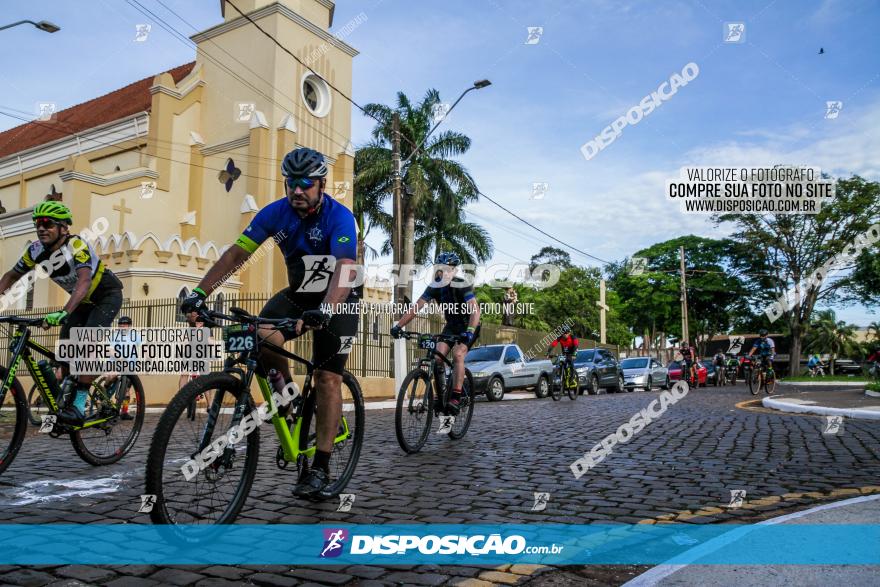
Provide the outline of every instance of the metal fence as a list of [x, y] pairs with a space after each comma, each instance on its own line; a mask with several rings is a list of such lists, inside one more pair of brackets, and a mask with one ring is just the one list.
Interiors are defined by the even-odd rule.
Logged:
[[[346, 366], [357, 377], [393, 377], [392, 343], [389, 331], [395, 319], [393, 315], [373, 310], [366, 310], [361, 314], [359, 331]], [[179, 300], [171, 298], [152, 300], [125, 300], [119, 314], [131, 317], [134, 327], [170, 328], [187, 326], [183, 316], [179, 311]], [[486, 323], [482, 325], [478, 344], [517, 343], [528, 357], [542, 356], [547, 350], [547, 333], [519, 328]], [[270, 296], [264, 293], [235, 296], [212, 300], [208, 303], [216, 311], [228, 312], [230, 307], [235, 306], [254, 314], [258, 314]], [[407, 327], [409, 331], [440, 333], [443, 326], [442, 316], [436, 314], [418, 315]], [[286, 349], [306, 358], [311, 358], [311, 334], [307, 334], [288, 343]], [[54, 327], [46, 332], [36, 327], [33, 331], [33, 340], [51, 349], [55, 346], [60, 329]], [[4, 364], [8, 364], [9, 354], [10, 330], [0, 329], [0, 354]], [[55, 307], [46, 307], [29, 310], [17, 310], [3, 313], [37, 317], [61, 308]], [[603, 345], [589, 339], [581, 339], [581, 348], [603, 347], [618, 353], [616, 345]], [[415, 341], [409, 341], [407, 345], [407, 365], [420, 353]], [[302, 373], [303, 369], [298, 364], [294, 366], [296, 372]]]

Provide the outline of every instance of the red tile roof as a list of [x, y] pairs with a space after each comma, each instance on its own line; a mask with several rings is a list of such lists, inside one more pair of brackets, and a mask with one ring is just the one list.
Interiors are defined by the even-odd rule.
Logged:
[[[138, 113], [151, 110], [151, 97], [149, 90], [156, 76], [150, 76], [108, 94], [69, 108], [57, 112], [51, 122], [34, 121], [0, 132], [0, 158], [66, 137], [76, 133]], [[193, 70], [195, 62], [190, 62], [168, 71], [176, 84]]]

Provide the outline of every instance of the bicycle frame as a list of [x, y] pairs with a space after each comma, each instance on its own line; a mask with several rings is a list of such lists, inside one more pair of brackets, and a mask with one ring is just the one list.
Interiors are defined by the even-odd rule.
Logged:
[[[50, 414], [57, 414], [59, 410], [57, 400], [53, 397], [48, 383], [39, 368], [31, 350], [36, 352], [55, 362], [55, 353], [31, 339], [30, 328], [18, 324], [11, 340], [14, 349], [6, 378], [0, 390], [0, 405], [5, 399], [5, 395], [11, 387], [18, 368], [23, 359], [31, 376], [35, 382], [43, 400], [49, 406]], [[68, 426], [72, 430], [79, 430], [107, 422], [112, 418], [104, 418], [87, 421], [81, 426]], [[110, 400], [109, 396], [101, 392], [105, 400]]]
[[[301, 456], [312, 458], [316, 450], [316, 446], [300, 449], [300, 436], [303, 420], [303, 409], [310, 393], [314, 392], [311, 383], [314, 367], [311, 362], [276, 345], [262, 341], [258, 336], [257, 344], [252, 350], [234, 357], [228, 357], [225, 362], [224, 372], [233, 375], [239, 375], [243, 392], [236, 404], [230, 428], [239, 425], [246, 414], [247, 398], [250, 394], [250, 386], [255, 376], [262, 396], [268, 408], [268, 412], [273, 414], [271, 420], [285, 460], [293, 463]], [[286, 418], [279, 413], [268, 379], [256, 373], [257, 355], [261, 347], [267, 347], [275, 353], [295, 361], [306, 366], [307, 372], [303, 387], [302, 398], [294, 415], [294, 424], [292, 432]], [[211, 442], [211, 438], [216, 421], [222, 407], [223, 393], [217, 393], [208, 412], [208, 418], [197, 453], [205, 449]], [[344, 413], [341, 417], [343, 432], [334, 437], [333, 444], [337, 444], [351, 437], [351, 431]], [[247, 368], [246, 372], [234, 365], [244, 363]]]

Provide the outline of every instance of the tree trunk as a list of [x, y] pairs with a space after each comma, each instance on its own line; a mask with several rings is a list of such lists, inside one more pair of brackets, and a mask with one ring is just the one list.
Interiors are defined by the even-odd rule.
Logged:
[[[403, 265], [408, 269], [414, 265], [414, 245], [415, 211], [411, 196], [405, 196], [403, 205], [404, 209], [403, 243]], [[412, 290], [412, 281], [409, 277], [408, 270], [405, 275], [404, 294], [408, 302], [412, 301], [413, 297]]]
[[801, 351], [803, 334], [800, 323], [790, 323], [791, 337], [791, 343], [789, 365], [789, 376], [794, 377], [799, 375]]

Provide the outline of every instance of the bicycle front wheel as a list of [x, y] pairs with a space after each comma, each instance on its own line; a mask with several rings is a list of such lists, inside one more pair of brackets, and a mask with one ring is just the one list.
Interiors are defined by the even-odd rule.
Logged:
[[408, 373], [403, 382], [398, 394], [395, 418], [395, 429], [398, 442], [402, 449], [408, 454], [418, 452], [424, 445], [429, 435], [433, 416], [433, 395], [430, 375], [425, 370], [418, 368]]
[[765, 375], [764, 385], [766, 393], [771, 396], [776, 390], [777, 382], [775, 372], [770, 374]]
[[475, 404], [473, 378], [471, 372], [465, 368], [465, 377], [463, 384], [459, 413], [456, 417], [452, 427], [448, 434], [449, 438], [456, 440], [462, 438], [466, 433], [471, 423]]
[[[18, 379], [14, 378], [11, 388], [7, 390], [0, 406], [0, 475], [4, 472], [14, 460], [23, 442], [28, 424], [28, 407], [23, 389]], [[7, 373], [6, 368], [0, 367], [0, 377], [5, 380]]]
[[[329, 464], [329, 473], [332, 481], [325, 490], [331, 496], [335, 496], [342, 492], [353, 476], [362, 447], [365, 422], [365, 411], [363, 397], [358, 381], [351, 373], [344, 371], [341, 389], [342, 401], [342, 412], [333, 446]], [[318, 408], [318, 397], [313, 389], [303, 407], [303, 414], [299, 437], [299, 447], [301, 451], [316, 448], [317, 441], [315, 416]], [[301, 476], [308, 470], [308, 463], [304, 461], [298, 463]]]
[[748, 380], [749, 389], [752, 395], [757, 395], [759, 392], [761, 387], [760, 370], [756, 369], [752, 369], [747, 378]]
[[106, 398], [93, 388], [89, 393], [86, 410], [87, 416], [108, 417], [108, 421], [72, 432], [70, 436], [73, 447], [78, 456], [87, 463], [97, 466], [112, 464], [120, 460], [132, 449], [140, 434], [145, 414], [145, 396], [142, 383], [138, 377], [133, 375], [120, 376], [105, 392]]
[[[258, 428], [242, 439], [232, 443], [240, 434], [230, 437], [231, 427], [241, 422], [241, 411], [250, 414], [255, 408], [249, 392], [242, 390], [238, 379], [227, 373], [211, 373], [188, 383], [178, 391], [162, 415], [156, 428], [148, 454], [145, 493], [155, 495], [156, 501], [150, 516], [155, 524], [195, 524], [204, 525], [232, 523], [243, 508], [255, 476], [258, 462], [260, 441]], [[187, 410], [195, 402], [193, 419], [187, 418]], [[240, 412], [236, 418], [236, 407]]]
[[[564, 374], [558, 369], [554, 371], [553, 376], [550, 385], [550, 395], [554, 401], [560, 401], [562, 394], [562, 388], [564, 385]], [[557, 387], [556, 380], [557, 372], [559, 375], [559, 383]]]
[[576, 400], [579, 394], [579, 378], [576, 372], [569, 368], [566, 379], [566, 384], [568, 396], [570, 400]]

